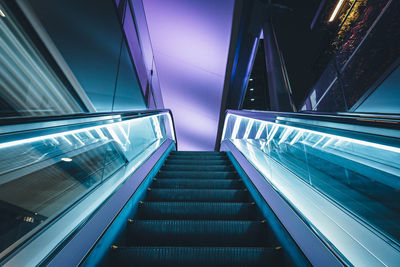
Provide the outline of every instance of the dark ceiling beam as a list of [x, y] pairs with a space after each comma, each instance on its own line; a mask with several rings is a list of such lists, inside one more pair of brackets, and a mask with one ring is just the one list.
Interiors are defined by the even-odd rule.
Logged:
[[262, 10], [257, 9], [259, 1], [255, 0], [251, 1], [247, 0], [236, 0], [235, 2], [232, 25], [231, 38], [227, 62], [222, 100], [221, 105], [219, 121], [215, 150], [219, 150], [220, 141], [223, 127], [226, 109], [239, 109], [245, 93], [244, 90], [247, 82], [246, 73], [249, 72], [249, 60], [255, 43], [260, 34], [264, 14], [262, 14]]
[[232, 72], [229, 81], [229, 90], [226, 105], [226, 109], [240, 109], [245, 93], [245, 88], [246, 88], [257, 46], [258, 40], [260, 36], [262, 25], [265, 19], [268, 10], [266, 5], [259, 1], [255, 0], [256, 1], [246, 1], [245, 5], [243, 9], [244, 14], [242, 15], [239, 39], [235, 49], [234, 60], [234, 64], [232, 67]]
[[279, 46], [272, 19], [272, 15], [266, 19], [263, 25], [265, 57], [266, 62], [267, 76], [270, 104], [271, 110], [278, 111], [292, 112], [297, 110], [296, 109], [292, 99], [292, 92], [288, 75], [287, 75], [285, 63]]
[[314, 17], [310, 26], [310, 28], [312, 31], [314, 27], [323, 9], [323, 7], [324, 7], [327, 0], [321, 0], [321, 1], [318, 8], [316, 13]]
[[[253, 61], [255, 56], [261, 31], [264, 26], [266, 20], [270, 19], [272, 14], [284, 12], [291, 10], [283, 5], [271, 4], [271, 1], [265, 0], [236, 0], [232, 27], [231, 40], [226, 71], [222, 101], [215, 150], [219, 150], [226, 109], [241, 109], [242, 103], [246, 93], [246, 89], [248, 81], [252, 68]], [[276, 68], [275, 74], [276, 74], [275, 84], [278, 86], [285, 85], [285, 87], [278, 90], [278, 99], [281, 103], [276, 110], [290, 111], [292, 106], [290, 102], [290, 96], [281, 93], [288, 90], [287, 85], [288, 81], [284, 79], [285, 72], [279, 73], [284, 69], [282, 59], [276, 49], [280, 50], [278, 46], [273, 46], [275, 54], [280, 57], [273, 61], [270, 67]], [[276, 36], [270, 37], [276, 39]], [[276, 44], [276, 40], [272, 41]], [[285, 82], [278, 82], [284, 80]]]

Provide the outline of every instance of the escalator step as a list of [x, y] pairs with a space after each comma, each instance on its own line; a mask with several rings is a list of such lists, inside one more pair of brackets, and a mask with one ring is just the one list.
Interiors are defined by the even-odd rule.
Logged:
[[238, 174], [236, 172], [232, 171], [179, 171], [163, 171], [163, 170], [158, 173], [157, 178], [182, 178], [213, 179], [231, 179], [238, 178]]
[[210, 166], [221, 165], [229, 165], [232, 163], [228, 160], [222, 160], [218, 159], [214, 160], [199, 160], [193, 161], [195, 160], [175, 159], [167, 159], [165, 163], [166, 165], [173, 164], [177, 164], [188, 165], [195, 164], [199, 166]]
[[183, 160], [195, 160], [193, 161], [200, 160], [225, 160], [229, 158], [225, 155], [180, 155], [176, 154], [178, 155], [171, 155], [166, 159]]
[[235, 203], [213, 202], [145, 202], [140, 204], [137, 213], [137, 219], [161, 220], [163, 219], [186, 220], [257, 220], [262, 218], [255, 206], [250, 203]]
[[196, 246], [223, 247], [227, 246], [234, 247], [261, 247], [270, 246], [275, 247], [279, 245], [272, 233], [268, 232], [268, 228], [266, 224], [258, 221], [211, 221], [157, 220], [135, 220], [127, 225], [127, 245], [132, 246]]
[[249, 193], [241, 188], [241, 190], [235, 189], [172, 189], [152, 189], [147, 193], [146, 198], [147, 201], [192, 201], [215, 202], [251, 202], [251, 198]]
[[153, 182], [152, 187], [155, 188], [174, 188], [179, 189], [177, 188], [186, 189], [237, 189], [244, 188], [243, 184], [240, 180], [236, 179], [182, 179], [184, 178], [178, 179], [169, 179], [166, 178], [162, 179], [157, 179]]
[[117, 265], [126, 266], [169, 266], [208, 266], [264, 266], [268, 265], [273, 266], [284, 266], [284, 254], [282, 249], [268, 248], [264, 248], [218, 247], [120, 247], [111, 251], [111, 255], [115, 260]]
[[179, 165], [172, 164], [168, 164], [162, 167], [162, 170], [179, 171], [233, 171], [235, 170], [233, 166], [231, 165], [218, 165], [200, 166], [195, 164], [197, 163], [193, 161], [191, 165], [183, 165], [179, 164]]
[[161, 169], [153, 180], [152, 184], [146, 193], [144, 202], [140, 201], [133, 219], [128, 220], [124, 234], [112, 248], [109, 255], [109, 265], [124, 266], [189, 266], [193, 267], [208, 266], [286, 266], [287, 261], [283, 250], [271, 228], [264, 219], [260, 211], [225, 152], [171, 152]]
[[171, 150], [170, 155], [197, 155], [195, 156], [202, 155], [226, 155], [226, 152], [212, 151], [172, 151]]

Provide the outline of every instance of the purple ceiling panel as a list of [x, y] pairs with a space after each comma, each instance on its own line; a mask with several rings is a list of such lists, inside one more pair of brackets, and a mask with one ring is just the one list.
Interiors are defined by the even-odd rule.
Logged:
[[156, 66], [158, 71], [165, 108], [170, 108], [174, 116], [179, 150], [213, 150], [216, 138], [227, 58], [229, 47], [234, 0], [143, 0]]

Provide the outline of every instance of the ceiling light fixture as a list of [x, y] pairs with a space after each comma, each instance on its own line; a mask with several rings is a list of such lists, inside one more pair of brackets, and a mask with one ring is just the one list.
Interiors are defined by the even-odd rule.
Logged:
[[1, 17], [5, 17], [5, 13], [0, 9], [0, 15]]
[[72, 160], [72, 158], [61, 158], [61, 160], [67, 162], [71, 162]]
[[248, 90], [253, 91], [254, 91], [254, 88], [251, 88]]
[[256, 100], [253, 98], [250, 99], [252, 102]]
[[343, 4], [344, 0], [339, 0], [339, 1], [336, 6], [329, 20], [329, 22], [332, 22], [335, 18], [340, 9]]

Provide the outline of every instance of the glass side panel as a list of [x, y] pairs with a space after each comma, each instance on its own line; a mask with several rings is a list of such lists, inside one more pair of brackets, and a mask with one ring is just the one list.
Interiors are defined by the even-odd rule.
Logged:
[[[226, 119], [223, 140], [231, 140], [242, 152], [261, 172], [275, 186], [289, 198], [294, 197], [291, 201], [296, 208], [302, 205], [301, 200], [306, 191], [311, 193], [315, 190], [348, 214], [355, 218], [387, 242], [397, 248], [400, 241], [400, 206], [400, 148], [391, 146], [383, 145], [345, 137], [264, 121], [229, 114]], [[311, 224], [319, 230], [323, 218], [313, 218], [310, 214]], [[289, 171], [292, 178], [285, 178], [281, 180], [275, 180], [282, 172], [282, 168]], [[310, 206], [300, 212], [304, 214], [312, 211], [314, 207]], [[302, 185], [294, 180], [299, 180], [306, 184], [308, 189], [301, 190]], [[280, 164], [281, 170], [276, 167], [272, 167], [273, 164]], [[327, 213], [327, 217], [335, 215]]]
[[0, 115], [3, 117], [52, 115], [77, 113], [85, 111], [74, 96], [71, 94], [71, 90], [66, 82], [64, 82], [54, 70], [54, 66], [50, 65], [50, 60], [44, 56], [37, 46], [32, 40], [31, 36], [27, 33], [4, 3], [0, 3], [0, 10], [2, 10], [4, 16], [0, 16]]
[[119, 71], [117, 76], [117, 80], [116, 89], [114, 96], [113, 111], [140, 110], [146, 109], [146, 104], [143, 97], [140, 85], [139, 80], [135, 72], [135, 68], [132, 62], [130, 57], [128, 47], [124, 41], [121, 48], [121, 54], [119, 64]]
[[[168, 128], [171, 127], [169, 113], [145, 117], [123, 120], [118, 115], [114, 122], [97, 125], [93, 123], [86, 124], [79, 129], [69, 130], [68, 126], [57, 129], [50, 134], [41, 135], [40, 130], [31, 137], [22, 139], [17, 139], [0, 142], [0, 207], [2, 215], [0, 219], [0, 256], [4, 255], [6, 249], [21, 242], [76, 203], [94, 189], [99, 187], [122, 169], [127, 173], [127, 167], [131, 173], [146, 159], [137, 156], [148, 155], [154, 151], [168, 138], [174, 138], [167, 133], [172, 131]], [[111, 186], [115, 186], [124, 181], [127, 175], [119, 175], [121, 179], [116, 179]], [[142, 158], [138, 163], [132, 164], [137, 158]]]

